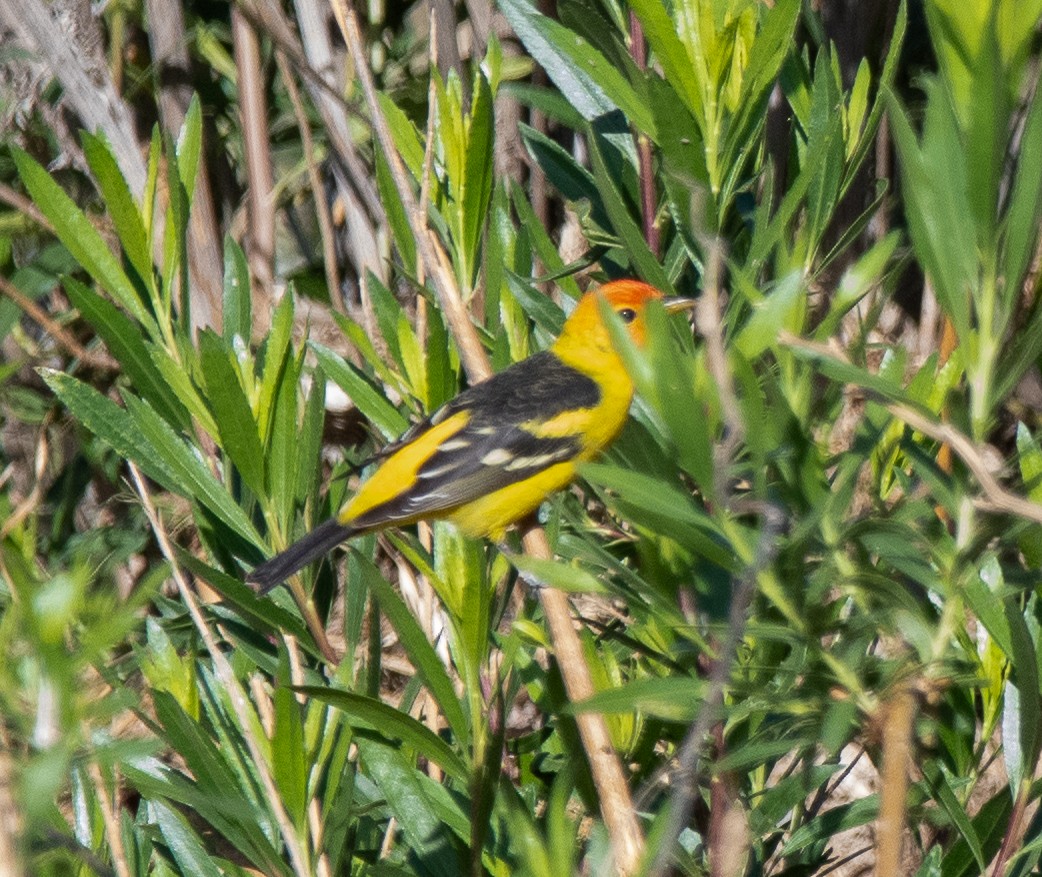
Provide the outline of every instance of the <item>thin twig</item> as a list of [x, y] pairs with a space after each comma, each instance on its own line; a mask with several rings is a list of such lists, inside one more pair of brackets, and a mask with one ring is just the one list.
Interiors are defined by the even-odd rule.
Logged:
[[333, 223], [323, 183], [315, 157], [314, 142], [311, 129], [294, 75], [286, 56], [282, 50], [276, 50], [275, 56], [281, 77], [286, 87], [301, 136], [305, 162], [313, 196], [323, 250], [323, 266], [331, 301], [338, 307], [342, 299], [335, 244]]
[[912, 734], [915, 715], [915, 698], [910, 685], [902, 684], [894, 693], [885, 709], [882, 749], [882, 768], [880, 782], [880, 804], [876, 827], [875, 874], [879, 877], [888, 877], [901, 873], [901, 858], [907, 811], [906, 797], [908, 789]]
[[53, 226], [35, 204], [26, 196], [6, 184], [0, 183], [0, 201], [9, 205], [48, 232], [54, 233]]
[[[602, 714], [582, 711], [575, 718], [589, 762], [594, 782], [598, 792], [602, 816], [611, 838], [616, 869], [621, 875], [637, 874], [643, 856], [644, 841], [625, 775], [611, 739], [607, 724]], [[570, 603], [566, 594], [553, 588], [541, 588], [538, 593], [549, 626], [556, 658], [569, 700], [576, 704], [593, 696], [595, 690], [580, 638], [571, 619]], [[552, 559], [552, 554], [545, 532], [537, 527], [525, 534], [523, 543], [526, 554], [535, 558]]]
[[30, 515], [37, 508], [44, 496], [46, 489], [45, 477], [50, 456], [49, 443], [47, 436], [47, 431], [50, 425], [52, 414], [48, 411], [41, 424], [34, 462], [34, 483], [29, 493], [6, 518], [0, 526], [0, 540], [4, 539]]
[[97, 760], [92, 758], [88, 764], [88, 773], [94, 785], [101, 811], [105, 835], [108, 843], [114, 869], [117, 877], [131, 877], [131, 872], [127, 862], [126, 854], [117, 812], [109, 795]]
[[120, 365], [108, 355], [95, 353], [86, 348], [66, 329], [32, 299], [26, 295], [7, 279], [0, 275], [0, 293], [10, 299], [53, 338], [57, 343], [71, 355], [90, 367], [100, 371], [119, 371]]
[[674, 790], [656, 854], [648, 873], [656, 877], [670, 873], [670, 864], [677, 840], [687, 824], [699, 793], [698, 786], [702, 748], [713, 725], [721, 719], [724, 695], [745, 629], [746, 617], [756, 591], [756, 584], [759, 573], [770, 565], [778, 550], [777, 537], [784, 524], [784, 514], [776, 507], [768, 504], [762, 507], [763, 525], [755, 558], [733, 588], [729, 614], [727, 636], [719, 651], [709, 678], [708, 691], [697, 718], [686, 735], [677, 755], [678, 767], [674, 775]]
[[251, 271], [265, 298], [271, 301], [273, 294], [274, 272], [275, 220], [273, 199], [274, 181], [270, 151], [267, 105], [261, 69], [260, 44], [257, 32], [238, 5], [233, 4], [231, 10], [232, 35], [238, 80], [239, 101], [248, 189], [248, 213], [250, 233], [247, 237], [247, 253]]
[[1000, 848], [992, 864], [991, 877], [1002, 877], [1011, 856], [1022, 838], [1024, 816], [1030, 799], [1030, 783], [1022, 783], [1016, 797], [1011, 815], [1006, 828]]
[[256, 739], [253, 731], [257, 716], [251, 711], [246, 693], [236, 676], [227, 658], [219, 646], [177, 561], [176, 556], [142, 475], [134, 463], [128, 460], [128, 466], [144, 511], [163, 555], [170, 565], [171, 573], [183, 602], [201, 638], [213, 664], [217, 678], [228, 694], [229, 700], [268, 802], [284, 840], [294, 872], [300, 877], [310, 877], [311, 873], [307, 855], [297, 831], [284, 806], [273, 777], [265, 753], [265, 747]]
[[[638, 151], [643, 231], [645, 240], [652, 253], [658, 256], [660, 245], [660, 236], [656, 218], [656, 194], [651, 141], [645, 133], [637, 132], [635, 136]], [[630, 54], [639, 70], [645, 70], [647, 66], [647, 47], [641, 23], [635, 12], [630, 10]]]
[[21, 855], [24, 812], [15, 800], [16, 780], [14, 774], [12, 751], [5, 740], [0, 742], [0, 877], [26, 877]]

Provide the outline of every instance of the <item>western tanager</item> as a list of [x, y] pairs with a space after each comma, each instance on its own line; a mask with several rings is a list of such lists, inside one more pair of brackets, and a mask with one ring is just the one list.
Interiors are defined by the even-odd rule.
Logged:
[[664, 299], [659, 291], [641, 281], [612, 281], [584, 295], [568, 318], [558, 339], [548, 350], [532, 355], [456, 396], [382, 452], [380, 464], [336, 516], [251, 572], [247, 578], [262, 594], [352, 535], [428, 519], [451, 519], [467, 534], [501, 539], [507, 527], [535, 510], [547, 496], [574, 480], [578, 465], [593, 458], [617, 436], [627, 417], [635, 386], [613, 344], [598, 301], [603, 300], [618, 315], [636, 344], [642, 345], [646, 335], [645, 310], [649, 301], [660, 300], [669, 311], [691, 306], [691, 299]]

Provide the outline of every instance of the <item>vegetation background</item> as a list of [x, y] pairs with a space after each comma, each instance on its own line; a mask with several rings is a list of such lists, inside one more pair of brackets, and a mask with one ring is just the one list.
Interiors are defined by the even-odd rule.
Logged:
[[[437, 0], [347, 8], [338, 0], [210, 2], [4, 0], [0, 27], [0, 875], [549, 875], [628, 874], [1037, 874], [1042, 853], [1042, 605], [1042, 403], [1039, 221], [1042, 208], [1041, 0], [627, 0]], [[555, 561], [470, 542], [441, 524], [355, 540], [346, 553], [260, 600], [242, 582], [244, 571], [338, 507], [355, 474], [380, 446], [482, 373], [546, 345], [588, 282], [625, 275], [700, 299], [694, 331], [655, 312], [649, 350], [625, 352], [641, 398], [619, 444], [541, 515]], [[569, 592], [596, 694], [577, 703], [552, 620], [555, 593]], [[601, 713], [625, 771], [621, 809], [609, 806], [576, 724]], [[632, 797], [643, 837], [629, 860], [616, 825]], [[532, 593], [518, 571], [557, 590]]]

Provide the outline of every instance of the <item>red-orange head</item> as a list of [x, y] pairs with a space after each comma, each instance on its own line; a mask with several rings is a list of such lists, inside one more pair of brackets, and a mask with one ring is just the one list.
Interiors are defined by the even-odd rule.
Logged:
[[590, 355], [612, 351], [610, 335], [602, 317], [602, 301], [617, 314], [637, 346], [642, 346], [646, 339], [646, 308], [652, 300], [662, 301], [669, 310], [678, 310], [693, 304], [693, 300], [687, 299], [665, 298], [659, 290], [639, 280], [626, 279], [609, 282], [586, 293], [579, 301], [566, 322], [555, 346], [559, 351], [568, 351], [573, 357], [587, 351]]

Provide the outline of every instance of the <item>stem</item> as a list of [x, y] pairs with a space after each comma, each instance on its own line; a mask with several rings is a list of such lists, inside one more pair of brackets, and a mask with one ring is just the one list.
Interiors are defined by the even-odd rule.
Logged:
[[[643, 853], [644, 843], [626, 778], [602, 714], [582, 711], [576, 714], [575, 718], [599, 796], [602, 816], [611, 838], [616, 869], [620, 875], [637, 874]], [[539, 595], [549, 625], [557, 662], [560, 668], [569, 700], [574, 703], [589, 699], [595, 691], [580, 639], [571, 619], [570, 606], [566, 594], [551, 588], [541, 588]], [[553, 559], [545, 533], [540, 529], [534, 529], [525, 534], [523, 542], [526, 553], [533, 557]]]

